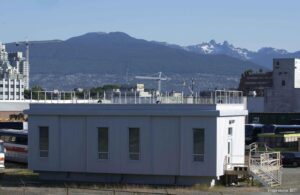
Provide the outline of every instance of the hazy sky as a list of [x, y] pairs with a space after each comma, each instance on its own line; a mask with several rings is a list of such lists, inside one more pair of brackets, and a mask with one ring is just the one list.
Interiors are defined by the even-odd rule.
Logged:
[[214, 39], [218, 42], [228, 41], [236, 46], [248, 48], [254, 50], [264, 46], [288, 49], [290, 51], [300, 50], [300, 0], [294, 0], [174, 0], [0, 0], [0, 41], [7, 42], [23, 40], [27, 37], [31, 40], [64, 39], [89, 32], [102, 31], [102, 32], [119, 31], [125, 32], [134, 37], [149, 40], [163, 41], [183, 45], [195, 44]]

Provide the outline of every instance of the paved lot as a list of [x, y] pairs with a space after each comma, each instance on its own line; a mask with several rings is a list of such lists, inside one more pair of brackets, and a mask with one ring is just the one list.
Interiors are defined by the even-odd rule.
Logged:
[[300, 192], [300, 167], [294, 168], [296, 167], [291, 167], [287, 168], [283, 168], [282, 170], [283, 172], [282, 179], [282, 188], [297, 188], [298, 192]]

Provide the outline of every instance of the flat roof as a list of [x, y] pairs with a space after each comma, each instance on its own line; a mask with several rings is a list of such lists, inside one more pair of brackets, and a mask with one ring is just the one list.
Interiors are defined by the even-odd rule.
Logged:
[[244, 116], [248, 114], [248, 110], [245, 110], [244, 105], [236, 104], [237, 105], [221, 104], [31, 104], [29, 110], [25, 110], [25, 114], [34, 115], [54, 115], [89, 116], [151, 116], [155, 115], [160, 116]]

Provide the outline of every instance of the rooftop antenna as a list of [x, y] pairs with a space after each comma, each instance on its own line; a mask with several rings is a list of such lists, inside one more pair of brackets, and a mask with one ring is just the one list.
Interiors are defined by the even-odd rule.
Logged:
[[167, 77], [163, 77], [162, 74], [162, 72], [159, 72], [153, 75], [145, 76], [135, 76], [136, 79], [152, 80], [156, 80], [158, 83], [158, 95], [162, 94], [161, 93], [161, 81], [164, 81], [171, 80], [171, 79]]
[[129, 71], [127, 67], [126, 69], [126, 79], [125, 77], [126, 81], [126, 84], [129, 84], [129, 77], [128, 79]]
[[194, 78], [192, 78], [191, 83], [190, 85], [186, 83], [185, 79], [182, 84], [183, 86], [184, 89], [187, 85], [187, 87], [190, 92], [192, 96], [194, 96], [195, 88], [194, 90], [195, 86], [195, 82]]

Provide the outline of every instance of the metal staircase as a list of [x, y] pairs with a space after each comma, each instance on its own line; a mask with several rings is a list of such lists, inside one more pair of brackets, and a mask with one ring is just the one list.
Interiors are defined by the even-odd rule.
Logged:
[[273, 187], [281, 185], [281, 161], [280, 152], [276, 152], [271, 150], [270, 148], [265, 145], [263, 147], [259, 147], [258, 143], [252, 143], [251, 145], [250, 143], [249, 160], [249, 171], [252, 176], [259, 181], [265, 186]]

